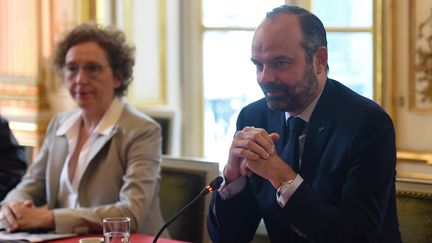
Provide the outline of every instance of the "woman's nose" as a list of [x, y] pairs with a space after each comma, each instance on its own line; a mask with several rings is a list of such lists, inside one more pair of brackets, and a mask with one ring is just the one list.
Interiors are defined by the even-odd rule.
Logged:
[[87, 74], [83, 71], [84, 70], [80, 68], [77, 73], [75, 77], [75, 83], [79, 84], [88, 83], [88, 75], [85, 75]]

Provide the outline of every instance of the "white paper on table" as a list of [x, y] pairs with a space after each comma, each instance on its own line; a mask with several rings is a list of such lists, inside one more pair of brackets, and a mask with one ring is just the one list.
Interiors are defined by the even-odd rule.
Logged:
[[66, 234], [46, 233], [33, 233], [23, 232], [9, 233], [6, 231], [0, 231], [0, 241], [3, 240], [22, 240], [32, 242], [41, 242], [49, 240], [59, 239], [71, 237], [78, 235], [76, 234]]

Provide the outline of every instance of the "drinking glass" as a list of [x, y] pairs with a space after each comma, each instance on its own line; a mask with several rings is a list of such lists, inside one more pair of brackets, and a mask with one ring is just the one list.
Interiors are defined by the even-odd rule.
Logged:
[[103, 219], [103, 225], [104, 243], [130, 243], [129, 238], [130, 240], [130, 218], [126, 217], [109, 217]]

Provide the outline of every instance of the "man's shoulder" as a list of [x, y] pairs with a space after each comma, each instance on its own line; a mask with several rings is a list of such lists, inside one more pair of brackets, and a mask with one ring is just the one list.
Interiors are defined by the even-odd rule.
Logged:
[[357, 123], [366, 122], [372, 118], [378, 119], [382, 121], [387, 121], [391, 122], [391, 119], [388, 113], [377, 103], [373, 100], [363, 96], [354, 91], [337, 81], [329, 79], [330, 80], [328, 93], [322, 98], [326, 100], [321, 103], [328, 107], [323, 108], [322, 104], [320, 109], [324, 110], [340, 121]]
[[8, 121], [4, 118], [0, 116], [0, 124], [8, 123]]
[[243, 108], [240, 112], [237, 122], [238, 130], [246, 126], [252, 126], [264, 128], [269, 128], [269, 126], [276, 124], [280, 121], [282, 122], [284, 117], [284, 112], [276, 111], [272, 110], [268, 107], [266, 99], [264, 98], [251, 103]]
[[267, 102], [265, 98], [256, 101], [249, 104], [242, 108], [240, 112], [239, 117], [244, 119], [247, 120], [253, 120], [258, 119], [260, 120], [270, 115], [270, 114], [275, 112], [268, 107]]
[[7, 120], [4, 118], [0, 116], [0, 129], [5, 130], [3, 131], [10, 130], [9, 127], [9, 125], [8, 120]]
[[253, 111], [255, 112], [259, 110], [260, 111], [266, 111], [270, 110], [267, 105], [267, 102], [265, 98], [261, 98], [261, 99], [255, 101], [245, 106], [242, 110], [247, 111]]
[[343, 109], [347, 109], [351, 111], [354, 109], [358, 112], [362, 112], [363, 111], [367, 112], [373, 110], [381, 112], [384, 112], [383, 108], [377, 103], [375, 101], [360, 94], [336, 80], [328, 79], [329, 92], [328, 96], [333, 102], [338, 104], [337, 107]]

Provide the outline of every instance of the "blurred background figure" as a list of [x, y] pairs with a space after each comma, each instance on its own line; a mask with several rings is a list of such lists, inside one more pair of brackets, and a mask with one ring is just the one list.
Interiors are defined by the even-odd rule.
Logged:
[[24, 148], [18, 144], [9, 127], [7, 119], [0, 117], [0, 200], [2, 200], [8, 191], [9, 192], [19, 182], [21, 178], [24, 174], [26, 170], [27, 166]]
[[78, 108], [74, 110], [60, 113], [51, 120], [47, 130], [44, 143], [37, 158], [30, 168], [20, 184], [6, 196], [1, 209], [4, 227], [9, 231], [43, 229], [54, 230], [58, 233], [75, 233], [98, 232], [102, 231], [102, 220], [105, 217], [126, 216], [131, 218], [131, 231], [154, 235], [163, 223], [159, 207], [159, 186], [161, 151], [161, 130], [158, 124], [148, 116], [140, 112], [127, 103], [123, 98], [132, 79], [132, 69], [135, 63], [134, 48], [126, 43], [124, 33], [113, 28], [86, 23], [76, 27], [58, 43], [53, 65], [59, 73]]

